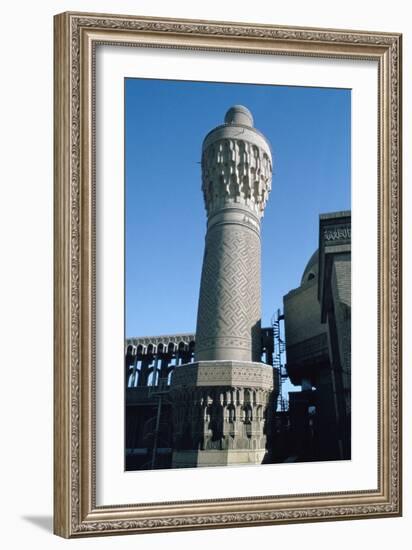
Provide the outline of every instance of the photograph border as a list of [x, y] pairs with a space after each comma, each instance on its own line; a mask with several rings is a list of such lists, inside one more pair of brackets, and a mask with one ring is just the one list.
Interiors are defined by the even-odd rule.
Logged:
[[[60, 536], [69, 537], [276, 524], [328, 520], [397, 516], [401, 515], [401, 74], [401, 34], [390, 33], [309, 28], [82, 13], [64, 13], [55, 16], [54, 25], [54, 233], [54, 532]], [[378, 490], [266, 497], [249, 497], [117, 506], [96, 506], [95, 383], [96, 266], [95, 173], [95, 48], [101, 44], [137, 47], [171, 48], [198, 51], [211, 51], [378, 61], [378, 267]]]

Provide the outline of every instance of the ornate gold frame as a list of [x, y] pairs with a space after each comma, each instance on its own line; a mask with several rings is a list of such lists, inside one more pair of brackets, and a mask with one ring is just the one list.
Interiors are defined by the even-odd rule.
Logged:
[[[261, 525], [284, 523], [394, 516], [401, 515], [401, 152], [401, 34], [284, 27], [222, 22], [183, 20], [96, 14], [65, 13], [55, 16], [55, 169], [55, 278], [54, 465], [54, 532], [65, 537]], [[379, 401], [378, 490], [374, 491], [229, 499], [96, 507], [94, 469], [94, 321], [95, 309], [94, 286], [94, 192], [93, 74], [94, 47], [100, 43], [240, 52], [374, 60], [378, 61], [379, 133], [378, 139], [379, 221], [378, 241], [379, 315]]]

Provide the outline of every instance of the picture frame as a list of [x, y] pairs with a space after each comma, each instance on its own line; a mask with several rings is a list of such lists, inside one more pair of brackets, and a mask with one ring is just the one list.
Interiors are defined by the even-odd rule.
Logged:
[[[226, 22], [185, 20], [83, 13], [64, 13], [55, 16], [54, 27], [54, 133], [54, 229], [55, 233], [54, 288], [54, 533], [67, 538], [87, 536], [170, 531], [378, 517], [395, 517], [401, 515], [401, 179], [401, 35], [394, 33], [287, 27]], [[97, 487], [96, 462], [99, 452], [96, 442], [96, 319], [99, 296], [96, 292], [96, 242], [100, 239], [96, 227], [96, 87], [96, 48], [103, 45], [180, 51], [229, 53], [241, 56], [272, 56], [318, 60], [373, 61], [377, 66], [376, 92], [377, 96], [377, 233], [374, 241], [378, 259], [377, 336], [376, 364], [377, 384], [377, 487], [342, 491], [298, 492], [286, 494], [208, 498], [194, 500], [140, 501], [138, 495], [134, 504], [99, 504], [96, 497]]]

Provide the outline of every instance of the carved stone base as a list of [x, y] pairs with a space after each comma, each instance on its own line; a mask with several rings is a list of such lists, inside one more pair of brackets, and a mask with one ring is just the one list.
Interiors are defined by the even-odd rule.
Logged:
[[173, 468], [178, 468], [223, 466], [233, 465], [258, 464], [262, 464], [267, 451], [264, 449], [254, 451], [238, 450], [218, 451], [214, 450], [178, 451], [173, 451]]
[[266, 447], [275, 400], [274, 383], [274, 371], [271, 366], [260, 363], [229, 361], [202, 361], [177, 367], [174, 372], [171, 387], [171, 394], [173, 405], [173, 467], [221, 466], [232, 464], [261, 464], [267, 452]]

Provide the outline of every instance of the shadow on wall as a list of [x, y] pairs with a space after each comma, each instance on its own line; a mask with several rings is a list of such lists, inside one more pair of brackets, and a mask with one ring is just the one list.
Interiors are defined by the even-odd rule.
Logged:
[[38, 527], [43, 530], [52, 533], [53, 531], [53, 519], [51, 515], [40, 516], [36, 516], [35, 515], [31, 516], [22, 516], [22, 519], [37, 526]]

